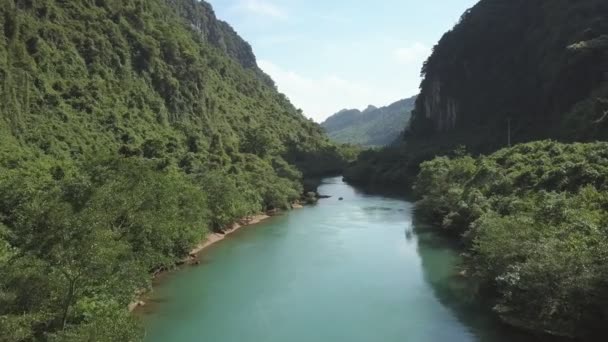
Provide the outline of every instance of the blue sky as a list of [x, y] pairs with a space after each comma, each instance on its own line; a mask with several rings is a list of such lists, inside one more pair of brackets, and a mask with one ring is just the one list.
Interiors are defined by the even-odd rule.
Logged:
[[417, 94], [420, 81], [420, 68], [438, 39], [457, 22], [463, 12], [475, 4], [477, 0], [295, 0], [208, 0], [213, 6], [219, 18], [228, 22], [252, 45], [260, 67], [274, 79], [280, 91], [286, 94], [296, 107], [303, 109], [306, 115], [320, 122], [328, 116], [344, 108], [364, 108], [370, 104], [381, 106]]

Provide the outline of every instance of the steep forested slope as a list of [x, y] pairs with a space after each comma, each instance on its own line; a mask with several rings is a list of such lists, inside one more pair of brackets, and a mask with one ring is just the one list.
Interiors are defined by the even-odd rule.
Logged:
[[480, 2], [465, 14], [453, 30], [445, 34], [424, 66], [422, 72], [425, 76], [412, 125], [413, 134], [446, 135], [469, 145], [477, 150], [486, 150], [504, 146], [507, 141], [507, 120], [511, 121], [512, 142], [518, 142], [550, 136], [555, 138], [589, 140], [606, 138], [607, 121], [604, 116], [607, 107], [608, 86], [608, 2], [599, 0], [573, 1], [561, 0], [523, 1], [486, 0]]
[[338, 149], [327, 140], [321, 127], [304, 118], [274, 86], [272, 81], [257, 66], [251, 48], [227, 24], [217, 20], [208, 3], [189, 0], [94, 0], [72, 1], [52, 0], [0, 0], [0, 341], [134, 341], [141, 336], [135, 321], [126, 314], [126, 306], [137, 290], [149, 285], [149, 271], [172, 265], [211, 229], [219, 230], [236, 219], [267, 209], [286, 207], [302, 193], [302, 173], [313, 175], [340, 169], [342, 162]]
[[[608, 2], [601, 0], [570, 1], [566, 0], [483, 0], [464, 14], [459, 23], [440, 40], [422, 70], [424, 78], [409, 128], [403, 133], [401, 145], [361, 154], [357, 163], [346, 172], [346, 180], [367, 184], [387, 183], [408, 190], [413, 182], [418, 198], [417, 212], [441, 231], [458, 237], [466, 249], [463, 275], [471, 281], [480, 296], [488, 300], [495, 313], [507, 323], [534, 332], [598, 341], [606, 337], [608, 286], [607, 252], [608, 246], [607, 143], [577, 143], [608, 139]], [[548, 137], [561, 141], [536, 141]], [[516, 146], [507, 148], [509, 140]]]
[[[463, 15], [459, 23], [442, 37], [422, 69], [423, 81], [410, 126], [403, 136], [403, 145], [399, 152], [389, 151], [374, 155], [364, 155], [359, 166], [372, 163], [380, 167], [371, 171], [376, 179], [383, 179], [388, 170], [402, 175], [398, 181], [405, 182], [406, 170], [416, 170], [419, 162], [463, 145], [473, 152], [489, 152], [507, 145], [510, 131], [511, 142], [516, 143], [545, 138], [552, 138], [567, 141], [589, 141], [608, 138], [608, 26], [608, 2], [601, 0], [572, 1], [566, 0], [482, 0]], [[353, 170], [351, 179], [366, 183], [371, 179], [359, 170]], [[409, 156], [396, 161], [390, 158], [397, 153]]]
[[355, 110], [343, 110], [331, 116], [324, 122], [321, 125], [327, 132], [332, 140], [339, 143], [347, 143], [370, 147], [381, 146], [385, 146], [395, 141], [399, 135], [405, 128], [409, 121], [416, 97], [410, 98], [398, 101], [386, 107], [378, 108], [371, 106], [363, 111]]

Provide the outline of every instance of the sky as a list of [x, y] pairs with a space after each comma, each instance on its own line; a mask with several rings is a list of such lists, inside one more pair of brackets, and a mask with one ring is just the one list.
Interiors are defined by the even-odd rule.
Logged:
[[474, 5], [478, 0], [235, 0], [207, 0], [213, 5], [218, 18], [231, 24], [240, 35], [252, 45], [260, 67], [273, 78], [281, 92], [287, 95], [295, 106], [302, 109], [307, 117], [319, 122], [342, 109], [364, 109], [370, 104], [380, 107], [417, 94], [420, 82], [420, 72], [422, 65], [441, 36], [455, 25], [464, 11]]

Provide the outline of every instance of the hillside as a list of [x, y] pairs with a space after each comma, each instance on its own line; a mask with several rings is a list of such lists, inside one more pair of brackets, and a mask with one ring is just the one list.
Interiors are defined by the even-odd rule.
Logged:
[[383, 146], [389, 145], [396, 140], [399, 135], [406, 127], [416, 100], [416, 96], [410, 98], [398, 101], [388, 106], [380, 108], [370, 106], [363, 111], [355, 109], [349, 110], [343, 110], [333, 115], [327, 119], [321, 125], [327, 132], [331, 140], [340, 143], [347, 143], [370, 147]]
[[576, 1], [558, 0], [526, 1], [486, 0], [480, 2], [463, 15], [459, 23], [440, 40], [422, 70], [425, 77], [421, 86], [421, 95], [417, 103], [411, 133], [415, 136], [447, 136], [453, 143], [463, 143], [475, 150], [488, 151], [504, 146], [508, 139], [508, 121], [511, 121], [511, 139], [514, 143], [549, 137], [567, 140], [584, 140], [605, 139], [608, 125], [603, 113], [608, 109], [608, 17], [608, 3], [600, 0]]
[[227, 24], [217, 19], [209, 3], [186, 0], [148, 0], [42, 1], [0, 0], [0, 251], [0, 341], [136, 341], [142, 337], [137, 321], [127, 314], [126, 307], [138, 290], [150, 286], [149, 272], [172, 266], [211, 230], [220, 231], [235, 220], [265, 210], [287, 207], [303, 193], [302, 178], [338, 171], [344, 163], [341, 153], [326, 137], [321, 127], [301, 115], [258, 67], [251, 47]]
[[462, 145], [474, 153], [487, 153], [508, 145], [509, 137], [512, 144], [548, 138], [564, 141], [590, 141], [607, 138], [608, 78], [608, 2], [600, 0], [577, 1], [557, 0], [482, 0], [464, 14], [458, 24], [441, 38], [421, 71], [424, 77], [409, 129], [404, 133], [401, 148], [363, 155], [360, 162], [346, 177], [358, 183], [369, 183], [374, 179], [380, 181], [410, 183], [419, 163], [436, 155], [449, 152]]
[[424, 77], [410, 125], [402, 135], [400, 143], [380, 150], [363, 152], [344, 176], [350, 182], [371, 186], [387, 185], [407, 192], [413, 189], [418, 199], [416, 211], [421, 219], [439, 232], [450, 235], [462, 245], [465, 261], [460, 272], [494, 313], [507, 324], [555, 341], [562, 337], [595, 342], [606, 336], [606, 282], [608, 275], [605, 262], [608, 243], [606, 227], [607, 144], [596, 140], [608, 140], [608, 2], [601, 0], [572, 1], [562, 0], [482, 0], [463, 15], [459, 23], [440, 40], [422, 69]]

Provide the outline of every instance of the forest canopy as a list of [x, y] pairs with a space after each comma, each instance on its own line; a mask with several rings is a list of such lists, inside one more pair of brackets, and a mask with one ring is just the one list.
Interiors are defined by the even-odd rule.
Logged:
[[414, 189], [421, 198], [417, 206], [419, 213], [444, 233], [460, 236], [467, 249], [467, 272], [477, 284], [480, 292], [491, 295], [495, 312], [507, 323], [536, 332], [547, 332], [557, 335], [593, 339], [606, 335], [606, 321], [608, 317], [608, 262], [608, 143], [562, 144], [551, 141], [539, 141], [501, 150], [491, 155], [474, 158], [461, 151], [452, 157], [440, 157], [422, 164]]
[[97, 0], [75, 1], [47, 0], [0, 0], [0, 259], [0, 341], [137, 341], [142, 337], [138, 324], [126, 311], [137, 292], [150, 286], [150, 272], [172, 266], [210, 231], [219, 231], [236, 220], [265, 210], [287, 208], [303, 194], [303, 179], [339, 171], [345, 163], [345, 151], [328, 141], [320, 126], [305, 118], [258, 67], [250, 46], [227, 24], [217, 20], [209, 3], [186, 0]]

